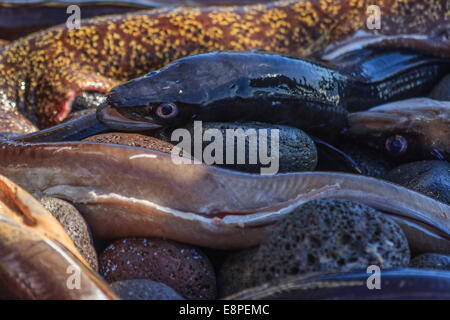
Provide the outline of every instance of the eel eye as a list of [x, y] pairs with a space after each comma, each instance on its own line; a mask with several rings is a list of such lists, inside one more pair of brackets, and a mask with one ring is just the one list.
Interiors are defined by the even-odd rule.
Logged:
[[155, 112], [157, 116], [163, 119], [170, 119], [176, 117], [178, 114], [178, 107], [173, 103], [165, 103], [163, 104], [162, 104], [157, 107]]
[[408, 146], [408, 142], [407, 141], [404, 137], [399, 135], [389, 137], [386, 141], [385, 146], [390, 155], [394, 156], [398, 156], [403, 155], [406, 151]]

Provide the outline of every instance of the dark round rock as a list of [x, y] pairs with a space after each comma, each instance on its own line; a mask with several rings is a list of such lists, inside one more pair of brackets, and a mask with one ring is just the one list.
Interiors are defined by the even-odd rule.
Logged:
[[446, 270], [450, 271], [450, 255], [441, 254], [433, 253], [426, 253], [417, 256], [412, 259], [410, 263], [410, 267], [425, 269], [429, 269]]
[[258, 249], [257, 247], [235, 252], [228, 256], [228, 257], [222, 265], [218, 273], [217, 282], [218, 292], [218, 296], [222, 298], [243, 290], [252, 286], [251, 277], [251, 263], [254, 256]]
[[109, 133], [92, 136], [83, 140], [83, 141], [87, 141], [101, 143], [105, 143], [125, 145], [129, 146], [145, 148], [153, 150], [168, 153], [172, 153], [173, 145], [165, 141], [158, 139], [154, 137], [137, 134], [128, 133], [112, 132], [114, 133]]
[[136, 279], [147, 279], [166, 284], [187, 299], [214, 299], [216, 295], [216, 280], [213, 267], [207, 256], [197, 249], [191, 246], [166, 240], [149, 238], [129, 238], [114, 241], [101, 253], [99, 260], [99, 272], [109, 283], [117, 281]]
[[401, 267], [408, 266], [410, 259], [410, 251], [406, 237], [398, 225], [374, 209], [362, 204], [344, 200], [321, 199], [306, 203], [275, 225], [267, 242], [261, 244], [250, 264], [251, 285], [253, 286], [295, 275], [311, 272], [334, 272], [365, 268], [371, 265], [378, 265], [384, 268]]
[[168, 286], [162, 283], [157, 282], [149, 280], [141, 279], [134, 279], [132, 280], [128, 280], [113, 282], [110, 286], [120, 299], [125, 300], [184, 300], [178, 293]]
[[384, 155], [368, 147], [357, 144], [351, 143], [344, 143], [339, 145], [339, 148], [348, 155], [351, 159], [357, 163], [358, 167], [361, 171], [361, 174], [374, 177], [381, 178], [390, 170], [394, 167], [392, 160], [388, 158]]
[[97, 254], [94, 247], [92, 237], [88, 225], [80, 213], [73, 205], [66, 201], [56, 198], [45, 196], [39, 199], [39, 200], [44, 207], [56, 217], [70, 237], [82, 255], [94, 270], [98, 271], [98, 263]]
[[[268, 168], [270, 164], [261, 163], [259, 155], [261, 146], [260, 141], [260, 130], [266, 130], [267, 134], [266, 144], [267, 148], [266, 156], [273, 156], [277, 158], [278, 164], [278, 169], [276, 172], [305, 171], [313, 171], [317, 164], [317, 152], [316, 147], [312, 139], [304, 132], [297, 128], [287, 126], [256, 122], [232, 122], [228, 123], [210, 122], [202, 122], [202, 137], [207, 130], [218, 130], [223, 138], [222, 145], [223, 164], [212, 163], [213, 164], [236, 170], [254, 173], [260, 173], [262, 168]], [[226, 154], [233, 148], [227, 148], [227, 130], [238, 130], [239, 128], [249, 135], [245, 138], [245, 158], [243, 164], [238, 163], [237, 155], [242, 153], [237, 151], [237, 147], [236, 138], [234, 141], [234, 159], [233, 163], [226, 163]], [[278, 130], [279, 137], [278, 150], [280, 152], [272, 154], [271, 146], [272, 142], [272, 130]], [[178, 141], [171, 141], [172, 129], [167, 129], [159, 132], [157, 137], [174, 144], [178, 144]], [[254, 150], [258, 156], [256, 164], [251, 164], [249, 150]], [[189, 131], [192, 138], [194, 137], [194, 126], [192, 123], [183, 127]], [[211, 141], [203, 141], [203, 153], [211, 145]], [[255, 141], [256, 148], [251, 148], [250, 141]], [[248, 136], [256, 137], [254, 140], [250, 140]], [[193, 154], [194, 147], [190, 146]], [[253, 135], [249, 134], [253, 131]]]
[[407, 163], [395, 168], [386, 174], [385, 179], [404, 186], [408, 188], [424, 194], [445, 203], [450, 204], [450, 163], [445, 161], [433, 160], [431, 161], [422, 161]]

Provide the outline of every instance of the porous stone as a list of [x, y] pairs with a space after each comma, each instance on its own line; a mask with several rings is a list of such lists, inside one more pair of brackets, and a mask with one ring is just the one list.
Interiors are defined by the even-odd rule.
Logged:
[[214, 299], [216, 295], [216, 280], [214, 270], [210, 261], [200, 250], [191, 246], [161, 239], [147, 238], [128, 238], [114, 241], [99, 256], [99, 273], [109, 282], [136, 279], [148, 279], [166, 284], [187, 299]]
[[385, 179], [404, 186], [408, 188], [424, 194], [445, 203], [450, 204], [450, 163], [446, 161], [432, 160], [430, 161], [421, 161], [404, 164], [393, 169], [386, 174]]
[[249, 281], [244, 284], [248, 287], [255, 286], [290, 276], [312, 272], [334, 272], [365, 268], [371, 265], [378, 265], [384, 268], [401, 267], [408, 266], [410, 259], [410, 252], [407, 240], [403, 232], [398, 225], [374, 209], [362, 204], [345, 200], [320, 199], [309, 202], [299, 208], [273, 226], [270, 236], [266, 242], [260, 245], [255, 254], [251, 256], [249, 262], [238, 262], [250, 268], [245, 274], [251, 275]]
[[135, 279], [131, 280], [128, 280], [113, 282], [110, 286], [120, 299], [125, 300], [184, 300], [178, 293], [168, 286], [162, 283], [157, 282], [149, 280], [141, 279]]
[[151, 136], [147, 136], [139, 134], [123, 133], [113, 132], [115, 133], [109, 133], [96, 135], [85, 139], [82, 141], [88, 141], [92, 142], [105, 143], [125, 145], [129, 146], [145, 148], [162, 152], [169, 153], [173, 150], [173, 145], [169, 143]]
[[257, 247], [256, 247], [231, 253], [222, 265], [218, 273], [217, 281], [218, 293], [218, 297], [223, 298], [252, 286], [251, 273], [251, 263], [254, 256], [258, 249]]
[[417, 256], [412, 259], [410, 263], [410, 267], [426, 269], [450, 270], [450, 255], [441, 254], [433, 253], [426, 253]]
[[93, 244], [93, 240], [88, 225], [80, 213], [73, 205], [66, 201], [56, 198], [45, 196], [39, 199], [39, 200], [44, 207], [56, 217], [70, 237], [81, 254], [94, 270], [98, 271], [98, 258]]

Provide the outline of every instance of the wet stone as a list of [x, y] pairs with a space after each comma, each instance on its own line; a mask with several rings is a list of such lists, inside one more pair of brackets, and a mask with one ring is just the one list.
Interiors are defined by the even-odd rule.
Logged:
[[120, 299], [125, 300], [184, 300], [178, 293], [168, 286], [162, 283], [157, 282], [149, 280], [139, 279], [134, 279], [132, 280], [128, 280], [113, 282], [110, 286]]
[[428, 269], [445, 270], [450, 271], [450, 255], [441, 254], [433, 253], [426, 253], [417, 256], [412, 259], [409, 266], [415, 268]]
[[[272, 150], [271, 145], [276, 146], [275, 140], [271, 140], [277, 136], [272, 134], [271, 129], [279, 130], [279, 168], [278, 172], [301, 171], [313, 171], [317, 164], [317, 151], [313, 141], [306, 133], [299, 129], [287, 126], [256, 122], [232, 122], [228, 123], [208, 122], [202, 122], [202, 131], [204, 136], [205, 131], [217, 130], [222, 135], [222, 164], [214, 163], [216, 165], [240, 171], [255, 173], [260, 173], [262, 168], [267, 168], [271, 165], [261, 161], [260, 152], [266, 157], [276, 157], [277, 153], [272, 154]], [[238, 145], [235, 138], [234, 148], [226, 148], [227, 132], [240, 129], [249, 136], [245, 137], [245, 157], [239, 164], [237, 156], [244, 154], [242, 151], [237, 152]], [[179, 140], [171, 141], [172, 130], [166, 130], [159, 131], [157, 137], [178, 146]], [[207, 141], [203, 141], [203, 155], [210, 154], [217, 159], [217, 155], [212, 151], [214, 138]], [[192, 123], [183, 127], [188, 130], [193, 142], [194, 136], [194, 126]], [[227, 152], [231, 152], [231, 149], [235, 157], [231, 164], [227, 164]], [[250, 154], [257, 155], [256, 164], [250, 164]], [[195, 147], [191, 144], [191, 155]], [[265, 131], [268, 136], [263, 136]], [[259, 151], [264, 149], [266, 152]], [[260, 141], [264, 141], [262, 145]], [[248, 152], [252, 149], [252, 153]]]
[[172, 288], [186, 299], [214, 299], [216, 295], [216, 280], [213, 266], [205, 254], [195, 247], [166, 240], [149, 238], [128, 238], [114, 241], [101, 254], [99, 260], [99, 272], [109, 283], [126, 280], [137, 279], [145, 279], [163, 283]]
[[399, 166], [386, 174], [385, 179], [421, 193], [445, 203], [450, 204], [450, 163], [445, 161], [433, 160], [431, 161], [423, 161], [413, 162]]
[[266, 242], [260, 245], [255, 254], [249, 256], [247, 262], [237, 262], [249, 269], [242, 273], [241, 283], [247, 287], [252, 287], [291, 276], [313, 272], [330, 272], [347, 271], [355, 269], [365, 269], [370, 265], [377, 265], [383, 268], [402, 267], [408, 266], [410, 259], [410, 252], [407, 240], [403, 232], [398, 225], [379, 212], [365, 205], [345, 200], [336, 200], [322, 199], [309, 202], [296, 210], [272, 227], [271, 235]]
[[94, 248], [93, 241], [88, 225], [80, 213], [73, 205], [66, 201], [59, 199], [45, 196], [39, 199], [41, 203], [48, 211], [52, 213], [61, 224], [70, 237], [81, 254], [93, 269], [97, 271], [98, 269], [98, 263], [97, 254]]
[[252, 259], [259, 248], [256, 247], [232, 253], [225, 261], [219, 270], [217, 279], [218, 293], [219, 297], [223, 298], [252, 286], [250, 271], [251, 273], [251, 265]]
[[348, 155], [351, 159], [357, 163], [358, 167], [361, 171], [361, 174], [378, 178], [382, 178], [390, 170], [394, 167], [392, 160], [368, 147], [363, 146], [351, 143], [344, 143], [339, 145], [339, 148]]

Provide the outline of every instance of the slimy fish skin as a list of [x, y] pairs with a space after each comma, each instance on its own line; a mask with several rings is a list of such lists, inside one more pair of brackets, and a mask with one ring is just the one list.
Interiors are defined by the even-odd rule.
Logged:
[[343, 67], [329, 66], [306, 60], [272, 54], [219, 52], [202, 54], [177, 60], [158, 71], [154, 71], [143, 77], [137, 78], [113, 88], [107, 96], [107, 103], [97, 111], [97, 117], [103, 124], [117, 130], [128, 130], [135, 131], [152, 129], [159, 126], [176, 126], [191, 120], [216, 121], [259, 121], [294, 126], [320, 135], [342, 129], [347, 125], [347, 111], [356, 111], [386, 102], [428, 93], [432, 88], [450, 69], [450, 60], [411, 51], [392, 51], [376, 50], [355, 59], [357, 63], [348, 63]]

